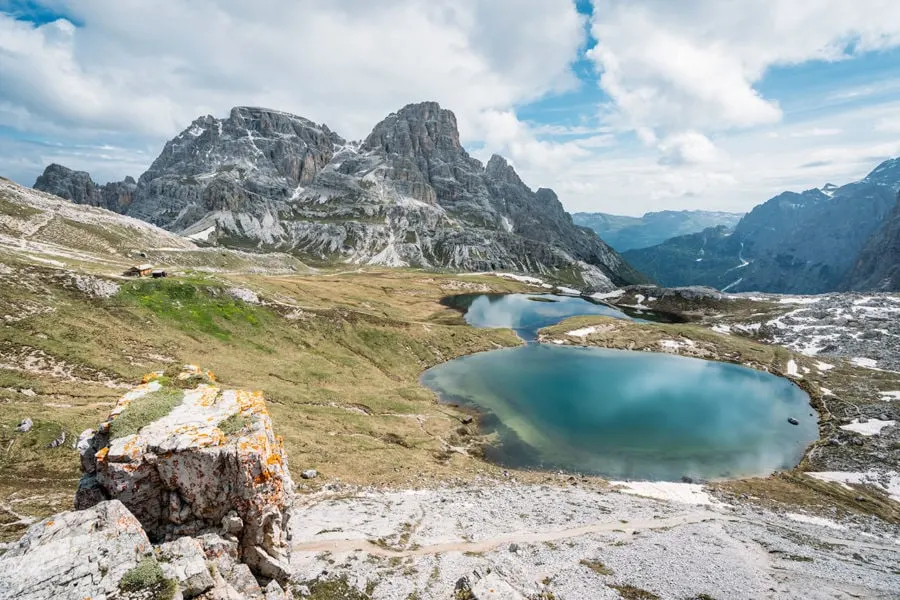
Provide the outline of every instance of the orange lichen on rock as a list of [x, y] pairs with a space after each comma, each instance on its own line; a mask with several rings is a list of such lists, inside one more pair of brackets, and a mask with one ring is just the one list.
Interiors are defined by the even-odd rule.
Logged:
[[216, 401], [218, 396], [219, 388], [203, 384], [202, 384], [196, 389], [201, 390], [200, 396], [194, 401], [201, 406], [212, 406]]
[[158, 379], [164, 376], [164, 371], [155, 371], [144, 375], [142, 379], [142, 384], [145, 384], [156, 379]]
[[[94, 479], [94, 491], [98, 485], [106, 497], [118, 499], [130, 509], [152, 537], [159, 539], [175, 538], [220, 526], [221, 519], [230, 511], [235, 511], [245, 525], [240, 536], [243, 559], [256, 573], [268, 578], [282, 578], [286, 570], [286, 512], [291, 500], [293, 489], [282, 439], [274, 434], [263, 393], [240, 390], [222, 390], [205, 382], [214, 380], [211, 373], [190, 365], [182, 375], [187, 382], [198, 375], [209, 379], [184, 392], [183, 400], [166, 415], [144, 426], [135, 434], [113, 440], [108, 439], [108, 433], [96, 434], [86, 447], [90, 450], [104, 446], [86, 460], [82, 454], [82, 466]], [[227, 437], [219, 427], [225, 420], [238, 414], [247, 424]], [[141, 394], [142, 386], [159, 388], [160, 383], [151, 380], [126, 394], [116, 406], [126, 406]], [[96, 492], [86, 489], [83, 495], [86, 503], [92, 501]]]
[[236, 399], [242, 412], [260, 415], [268, 415], [267, 407], [262, 392], [256, 391], [250, 392], [242, 390], [236, 390]]

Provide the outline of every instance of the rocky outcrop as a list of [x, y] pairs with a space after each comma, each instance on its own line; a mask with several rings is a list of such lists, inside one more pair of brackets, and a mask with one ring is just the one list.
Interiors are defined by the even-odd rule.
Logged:
[[75, 171], [54, 163], [46, 167], [42, 175], [38, 177], [34, 185], [35, 189], [53, 194], [69, 200], [77, 204], [82, 204], [104, 208], [119, 213], [125, 213], [132, 203], [137, 184], [133, 178], [127, 176], [124, 181], [108, 183], [102, 186], [95, 183], [87, 172], [81, 171]]
[[165, 577], [178, 582], [178, 586], [186, 598], [193, 598], [213, 588], [216, 584], [213, 574], [214, 570], [209, 568], [203, 546], [198, 540], [188, 537], [181, 537], [173, 541], [161, 544], [155, 550], [155, 554]]
[[111, 598], [119, 595], [119, 583], [126, 574], [152, 553], [151, 544], [141, 525], [120, 501], [113, 500], [100, 503], [89, 509], [58, 514], [31, 526], [19, 541], [11, 545], [0, 558], [0, 597], [9, 600], [82, 600], [86, 598]]
[[[892, 212], [880, 229], [870, 237], [848, 277], [844, 288], [855, 291], [869, 290], [886, 291], [900, 291], [900, 195], [898, 195], [897, 204]], [[900, 161], [897, 162], [900, 169]]]
[[[324, 126], [277, 110], [236, 106], [227, 119], [202, 116], [172, 140], [137, 183], [132, 202], [124, 209], [126, 213], [180, 233], [202, 243], [285, 251], [312, 258], [394, 266], [440, 267], [471, 271], [499, 270], [537, 273], [599, 291], [646, 280], [591, 231], [575, 225], [552, 190], [531, 190], [504, 159], [495, 155], [485, 167], [462, 148], [454, 114], [431, 101], [407, 106], [383, 120], [362, 143], [348, 142]], [[47, 173], [35, 185], [71, 198], [70, 185], [50, 185]]]
[[118, 401], [107, 420], [95, 431], [85, 431], [77, 443], [84, 473], [75, 500], [77, 508], [87, 508], [106, 498], [118, 499], [134, 514], [153, 542], [167, 542], [207, 532], [223, 532], [236, 540], [239, 559], [261, 577], [283, 580], [287, 577], [287, 511], [294, 490], [281, 439], [275, 436], [262, 393], [219, 389], [212, 375], [191, 367], [168, 384], [163, 373], [154, 373]]

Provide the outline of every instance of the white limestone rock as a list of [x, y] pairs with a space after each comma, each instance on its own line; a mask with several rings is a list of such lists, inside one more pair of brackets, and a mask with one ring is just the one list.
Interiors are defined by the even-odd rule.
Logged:
[[494, 572], [492, 572], [482, 577], [475, 582], [471, 589], [474, 600], [525, 600], [524, 596], [513, 588], [510, 584]]
[[120, 578], [151, 552], [151, 544], [140, 524], [121, 502], [112, 499], [85, 510], [60, 513], [31, 526], [20, 540], [11, 545], [5, 554], [0, 557], [0, 598], [7, 600], [83, 600], [87, 598], [98, 600], [116, 597]]
[[181, 537], [174, 541], [159, 545], [156, 549], [157, 559], [166, 577], [177, 581], [184, 598], [192, 598], [212, 588], [216, 583], [210, 572], [204, 551], [199, 541], [188, 537]]
[[[239, 539], [242, 558], [256, 573], [265, 577], [282, 579], [287, 577], [287, 511], [294, 490], [281, 438], [275, 436], [262, 393], [219, 389], [212, 374], [190, 365], [179, 379], [186, 381], [203, 380], [195, 389], [184, 391], [182, 400], [170, 413], [142, 427], [137, 433], [110, 440], [110, 425], [131, 403], [160, 388], [159, 373], [147, 375], [144, 384], [124, 395], [93, 437], [81, 444], [83, 468], [91, 477], [82, 478], [75, 504], [83, 507], [94, 501], [98, 486], [106, 497], [121, 500], [142, 524], [151, 540], [161, 542], [208, 531], [219, 531], [225, 517], [233, 512], [242, 522]], [[229, 427], [221, 428], [230, 418]]]

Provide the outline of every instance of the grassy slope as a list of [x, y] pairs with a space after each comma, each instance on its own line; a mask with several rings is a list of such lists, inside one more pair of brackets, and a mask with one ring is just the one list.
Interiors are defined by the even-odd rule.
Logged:
[[[464, 445], [469, 436], [460, 434], [459, 414], [435, 403], [433, 394], [417, 382], [422, 370], [458, 355], [520, 343], [510, 331], [470, 329], [458, 314], [438, 304], [442, 296], [456, 291], [462, 280], [499, 291], [519, 289], [519, 284], [492, 277], [457, 277], [406, 271], [360, 272], [316, 276], [202, 275], [125, 282], [118, 295], [107, 299], [91, 298], [69, 286], [61, 270], [27, 264], [0, 252], [0, 260], [11, 270], [0, 278], [0, 313], [25, 317], [0, 327], [0, 508], [0, 526], [17, 520], [14, 514], [40, 516], [68, 507], [78, 478], [78, 459], [72, 445], [78, 433], [102, 420], [123, 390], [108, 386], [135, 383], [144, 373], [175, 363], [196, 363], [214, 371], [225, 386], [264, 390], [279, 434], [284, 435], [293, 471], [315, 467], [327, 477], [355, 483], [418, 484], [435, 477], [446, 479], [489, 467], [447, 451], [449, 445]], [[279, 304], [261, 307], [233, 299], [226, 291], [231, 284], [249, 287]], [[36, 422], [34, 431], [25, 434], [14, 433], [14, 426], [26, 415]], [[53, 449], [45, 447], [63, 429], [69, 434], [65, 447]], [[22, 527], [14, 525], [0, 529], [0, 537], [15, 537]]]

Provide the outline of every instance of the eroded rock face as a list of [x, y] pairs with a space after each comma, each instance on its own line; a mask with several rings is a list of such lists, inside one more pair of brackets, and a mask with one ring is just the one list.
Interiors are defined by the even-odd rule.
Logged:
[[[262, 393], [219, 389], [211, 375], [193, 367], [178, 377], [206, 381], [187, 391], [161, 385], [162, 373], [148, 375], [146, 382], [124, 395], [97, 431], [83, 433], [78, 443], [84, 474], [76, 498], [76, 507], [85, 508], [101, 498], [116, 498], [131, 510], [154, 542], [162, 542], [207, 531], [220, 531], [225, 517], [239, 544], [241, 560], [261, 576], [280, 580], [287, 577], [287, 510], [294, 490], [281, 439], [275, 435]], [[111, 425], [135, 403], [145, 402], [164, 392], [184, 395], [167, 415], [141, 427], [137, 433], [114, 438], [115, 428]]]
[[[900, 195], [898, 195], [896, 204], [893, 211], [878, 231], [869, 238], [854, 267], [848, 276], [845, 288], [858, 290], [900, 291]], [[899, 166], [900, 161], [894, 161]]]
[[[142, 175], [124, 212], [205, 243], [283, 251], [313, 257], [392, 266], [444, 267], [467, 271], [515, 271], [564, 277], [566, 281], [603, 292], [617, 285], [647, 281], [590, 230], [575, 225], [551, 189], [530, 190], [504, 158], [495, 155], [486, 166], [468, 154], [461, 144], [455, 115], [432, 101], [408, 105], [379, 122], [363, 143], [348, 142], [324, 126], [295, 115], [262, 108], [235, 107], [227, 118], [201, 117], [168, 143], [148, 171]], [[83, 178], [69, 174], [56, 184], [47, 172], [35, 186], [66, 197], [80, 196]]]
[[193, 598], [214, 587], [215, 581], [207, 562], [203, 548], [200, 542], [190, 537], [181, 537], [176, 540], [162, 544], [155, 549], [157, 558], [163, 572], [167, 578], [176, 580], [185, 598]]
[[105, 208], [114, 212], [123, 213], [127, 211], [134, 199], [134, 193], [137, 187], [136, 181], [131, 176], [120, 182], [113, 182], [102, 185], [96, 184], [88, 173], [83, 171], [75, 171], [58, 164], [52, 164], [46, 167], [42, 175], [38, 177], [34, 185], [35, 189], [53, 194], [72, 201], [77, 204], [83, 204]]
[[118, 499], [99, 503], [90, 509], [57, 514], [30, 527], [23, 537], [0, 556], [0, 597], [9, 600], [83, 600], [87, 598], [101, 599], [117, 596], [119, 582], [123, 575], [151, 553], [151, 544], [141, 525]]

